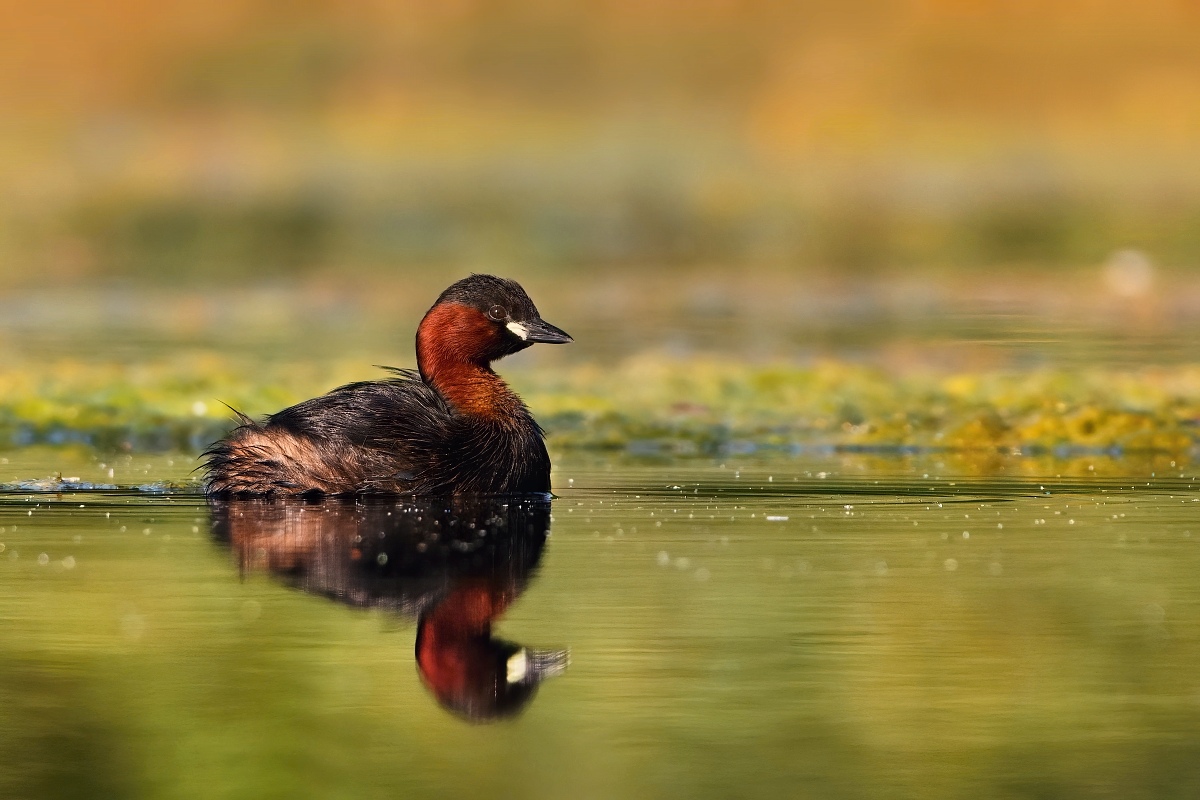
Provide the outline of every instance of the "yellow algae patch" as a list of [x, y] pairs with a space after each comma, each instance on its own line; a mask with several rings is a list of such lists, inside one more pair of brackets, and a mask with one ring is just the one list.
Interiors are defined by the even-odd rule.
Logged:
[[[676, 452], [706, 452], [738, 442], [780, 447], [929, 448], [969, 451], [1134, 451], [1183, 452], [1194, 448], [1200, 435], [1200, 368], [1189, 365], [1136, 370], [910, 371], [832, 360], [808, 364], [760, 363], [713, 357], [678, 358], [650, 352], [609, 363], [587, 362], [545, 370], [503, 361], [497, 367], [524, 398], [557, 447], [622, 448], [649, 441], [668, 444]], [[232, 424], [223, 402], [257, 417], [350, 381], [386, 377], [352, 355], [308, 362], [268, 363], [238, 360], [212, 350], [197, 350], [131, 365], [92, 363], [76, 359], [13, 361], [0, 373], [0, 444], [80, 442], [106, 446], [198, 448]]]

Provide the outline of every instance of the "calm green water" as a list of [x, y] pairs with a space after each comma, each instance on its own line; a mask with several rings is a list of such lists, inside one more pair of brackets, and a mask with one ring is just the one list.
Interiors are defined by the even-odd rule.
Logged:
[[[964, 477], [940, 476], [936, 464], [884, 459], [866, 470], [844, 460], [611, 461], [576, 458], [556, 462], [557, 497], [549, 510], [534, 504], [496, 509], [333, 504], [209, 507], [198, 495], [123, 491], [10, 492], [0, 498], [0, 797], [821, 797], [1196, 797], [1200, 784], [1200, 489], [1189, 472], [1113, 478]], [[187, 457], [121, 457], [110, 464], [65, 450], [5, 453], [0, 480], [64, 474], [125, 487], [188, 477]]]

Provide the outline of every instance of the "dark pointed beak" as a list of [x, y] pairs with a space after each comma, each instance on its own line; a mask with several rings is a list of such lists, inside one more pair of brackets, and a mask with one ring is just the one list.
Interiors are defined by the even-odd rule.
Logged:
[[540, 319], [521, 323], [526, 333], [526, 341], [540, 343], [560, 344], [573, 342], [573, 338], [564, 331]]

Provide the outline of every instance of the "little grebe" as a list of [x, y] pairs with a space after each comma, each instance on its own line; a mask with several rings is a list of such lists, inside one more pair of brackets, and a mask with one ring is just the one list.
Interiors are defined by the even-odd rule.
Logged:
[[349, 384], [271, 415], [262, 424], [239, 414], [240, 426], [205, 452], [206, 492], [220, 496], [294, 496], [365, 494], [443, 495], [542, 492], [550, 491], [550, 464], [542, 432], [521, 400], [490, 367], [491, 362], [539, 343], [571, 343], [571, 336], [542, 320], [531, 299], [516, 282], [487, 275], [471, 275], [446, 289], [420, 323], [416, 337], [418, 371], [396, 370], [392, 379]]

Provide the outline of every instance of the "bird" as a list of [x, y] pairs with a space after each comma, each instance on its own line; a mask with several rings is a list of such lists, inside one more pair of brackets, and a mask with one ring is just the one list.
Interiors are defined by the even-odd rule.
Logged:
[[256, 421], [235, 410], [239, 425], [203, 452], [204, 492], [213, 497], [307, 497], [369, 495], [456, 496], [460, 495], [546, 493], [550, 492], [550, 463], [543, 432], [522, 400], [492, 369], [492, 362], [539, 343], [562, 344], [574, 341], [566, 332], [544, 321], [527, 293], [516, 281], [474, 273], [444, 290], [419, 324], [416, 335], [417, 370], [388, 368], [391, 378], [351, 383]]

